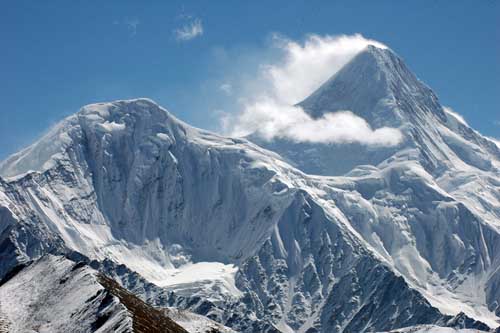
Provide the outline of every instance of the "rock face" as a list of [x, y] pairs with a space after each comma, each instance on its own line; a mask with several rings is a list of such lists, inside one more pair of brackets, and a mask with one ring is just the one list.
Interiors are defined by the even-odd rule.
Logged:
[[500, 297], [500, 195], [499, 148], [441, 107], [432, 91], [415, 78], [393, 51], [368, 47], [300, 105], [314, 117], [339, 110], [349, 110], [366, 119], [374, 129], [383, 126], [399, 127], [406, 139], [398, 146], [390, 148], [314, 144], [304, 154], [293, 142], [277, 141], [269, 146], [285, 158], [246, 140], [225, 137], [190, 127], [147, 98], [90, 105], [60, 123], [42, 139], [0, 164], [0, 277], [17, 265], [50, 253], [79, 256], [152, 305], [189, 309], [241, 332], [357, 332], [385, 331], [423, 324], [448, 325], [452, 317], [462, 312], [466, 325], [480, 329], [496, 326]]

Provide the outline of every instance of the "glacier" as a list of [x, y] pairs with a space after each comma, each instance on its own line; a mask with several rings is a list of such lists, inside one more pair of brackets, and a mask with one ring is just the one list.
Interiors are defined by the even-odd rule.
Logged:
[[230, 138], [187, 125], [151, 100], [144, 98], [88, 105], [62, 121], [37, 142], [0, 163], [0, 277], [6, 276], [17, 265], [43, 259], [49, 253], [84, 262], [113, 278], [144, 301], [157, 307], [183, 309], [206, 317], [239, 332], [358, 332], [389, 331], [411, 326], [425, 330], [427, 326], [486, 330], [498, 327], [500, 311], [500, 150], [493, 140], [486, 138], [441, 106], [436, 95], [412, 73], [392, 50], [368, 46], [299, 105], [314, 118], [345, 109], [366, 120], [373, 129], [385, 127], [399, 128], [405, 139], [398, 145], [389, 147], [345, 143], [341, 144], [301, 143], [280, 139], [266, 141], [253, 134], [246, 138]]

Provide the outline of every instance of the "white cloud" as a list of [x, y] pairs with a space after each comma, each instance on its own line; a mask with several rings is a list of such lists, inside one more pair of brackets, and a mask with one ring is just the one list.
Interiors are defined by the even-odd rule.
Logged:
[[355, 56], [359, 52], [368, 45], [373, 45], [382, 48], [388, 48], [383, 44], [373, 40], [366, 39], [359, 34], [351, 36], [342, 35], [333, 37], [327, 36], [310, 35], [302, 45], [298, 42], [277, 37], [278, 46], [284, 51], [284, 63], [265, 66], [264, 71], [273, 86], [275, 95], [281, 100], [293, 104], [298, 103], [309, 95]]
[[219, 124], [219, 128], [225, 133], [233, 130], [233, 120], [234, 120], [230, 113], [226, 112], [225, 111], [220, 109], [217, 109], [213, 111], [214, 116], [218, 119]]
[[302, 43], [277, 37], [275, 41], [283, 56], [272, 64], [261, 65], [261, 74], [254, 80], [256, 84], [249, 83], [248, 86], [252, 86], [252, 95], [240, 98], [241, 112], [233, 115], [224, 114], [221, 118], [221, 127], [231, 135], [242, 136], [255, 133], [267, 140], [275, 138], [285, 138], [295, 142], [340, 143], [355, 142], [370, 145], [396, 145], [403, 139], [399, 129], [387, 128], [372, 129], [366, 121], [347, 110], [329, 113], [318, 119], [313, 119], [301, 108], [295, 105], [313, 92], [360, 51], [368, 45], [386, 48], [382, 43], [366, 39], [360, 35], [335, 37], [311, 35]]
[[220, 90], [226, 94], [228, 96], [232, 94], [232, 90], [233, 88], [231, 84], [229, 83], [224, 83], [219, 86], [219, 90]]
[[[397, 129], [385, 127], [373, 130], [365, 120], [349, 111], [340, 111], [326, 114], [320, 118], [312, 119], [301, 107], [279, 104], [274, 100], [266, 98], [247, 106], [244, 112], [238, 116], [232, 127], [233, 135], [242, 136], [254, 133], [269, 141], [275, 138], [282, 138], [297, 142], [326, 143], [349, 143], [353, 142], [370, 145], [392, 146], [398, 144], [402, 139], [402, 133]], [[231, 121], [228, 114], [224, 114], [223, 120], [226, 128]]]
[[463, 116], [454, 111], [451, 107], [443, 106], [443, 110], [447, 113], [454, 117], [457, 120], [463, 124], [468, 126], [468, 124], [465, 120]]
[[182, 41], [186, 41], [191, 40], [197, 37], [202, 35], [204, 31], [201, 19], [188, 17], [189, 21], [179, 28], [174, 30], [174, 33], [177, 40]]

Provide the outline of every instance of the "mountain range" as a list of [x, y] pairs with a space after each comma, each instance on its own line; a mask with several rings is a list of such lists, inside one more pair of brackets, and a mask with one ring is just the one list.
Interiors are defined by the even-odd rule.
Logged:
[[151, 100], [145, 98], [87, 105], [55, 126], [38, 141], [0, 163], [0, 315], [0, 333], [3, 326], [15, 332], [30, 330], [71, 332], [154, 331], [139, 328], [144, 317], [160, 331], [225, 332], [363, 332], [492, 331], [500, 324], [500, 143], [475, 131], [459, 116], [440, 104], [436, 94], [416, 77], [392, 50], [368, 46], [297, 106], [316, 119], [344, 109], [363, 119], [374, 129], [389, 127], [400, 131], [403, 140], [393, 146], [369, 145], [354, 142], [326, 143], [297, 142], [286, 139], [265, 140], [254, 134], [242, 139], [223, 136], [188, 125]]

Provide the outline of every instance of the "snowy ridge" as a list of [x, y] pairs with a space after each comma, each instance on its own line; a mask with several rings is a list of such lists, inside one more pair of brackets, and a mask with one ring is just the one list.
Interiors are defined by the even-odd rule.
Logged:
[[119, 303], [117, 299], [107, 294], [102, 286], [98, 284], [96, 277], [88, 268], [77, 268], [74, 262], [53, 256], [47, 256], [35, 265], [26, 267], [0, 287], [0, 305], [5, 317], [10, 323], [9, 332], [26, 332], [35, 331], [55, 332], [72, 331], [76, 328], [80, 328], [80, 332], [109, 332], [113, 330], [117, 332], [130, 332], [132, 327], [132, 319], [123, 305]]
[[9, 332], [149, 332], [186, 333], [186, 331], [176, 324], [166, 315], [141, 301], [123, 289], [115, 282], [82, 263], [77, 263], [60, 256], [46, 255], [39, 260], [19, 269], [0, 285], [0, 306], [2, 315]]
[[[301, 169], [310, 172], [307, 160], [316, 163], [317, 176], [307, 174], [291, 166], [278, 155], [243, 139], [227, 138], [186, 125], [147, 98], [89, 105], [59, 124], [40, 141], [0, 163], [0, 237], [0, 277], [17, 264], [50, 253], [82, 253], [150, 304], [187, 308], [241, 332], [357, 332], [384, 331], [423, 324], [447, 325], [448, 321], [461, 312], [492, 327], [498, 326], [500, 295], [500, 218], [499, 147], [444, 111], [433, 92], [420, 82], [392, 51], [368, 47], [300, 105], [314, 115], [346, 108], [368, 120], [371, 126], [397, 126], [405, 135], [405, 141], [395, 149], [374, 148], [365, 155], [365, 147], [314, 145], [302, 156], [300, 148], [281, 141], [271, 147]], [[483, 324], [469, 320], [468, 326], [483, 329]], [[362, 161], [349, 155], [362, 155]], [[339, 155], [347, 161], [338, 164]]]

